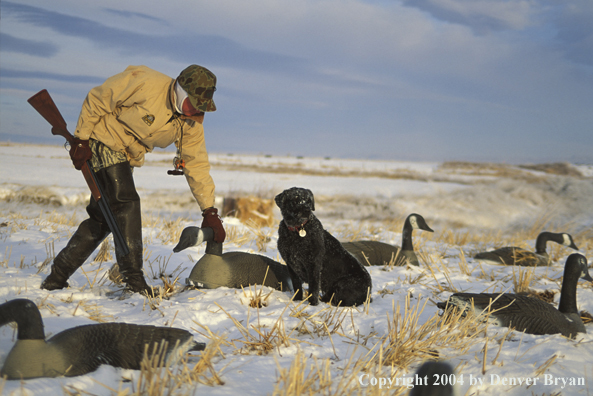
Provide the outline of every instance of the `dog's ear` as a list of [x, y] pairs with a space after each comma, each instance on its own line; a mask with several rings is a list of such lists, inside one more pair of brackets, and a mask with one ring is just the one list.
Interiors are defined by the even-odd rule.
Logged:
[[312, 211], [315, 211], [314, 196], [311, 190], [307, 189], [305, 189], [307, 193], [308, 197], [308, 199], [310, 202], [310, 206]]
[[277, 195], [276, 195], [275, 199], [276, 205], [280, 208], [282, 208], [283, 203], [285, 195], [285, 192], [283, 192]]

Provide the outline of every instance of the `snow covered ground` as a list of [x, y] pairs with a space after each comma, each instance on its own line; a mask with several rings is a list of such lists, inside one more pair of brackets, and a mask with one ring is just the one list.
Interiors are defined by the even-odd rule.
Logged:
[[[573, 251], [552, 243], [547, 247], [555, 263], [549, 268], [527, 269], [481, 264], [470, 258], [477, 252], [513, 243], [533, 250], [535, 235], [544, 230], [569, 232], [590, 263], [593, 252], [593, 165], [573, 165], [556, 175], [552, 169], [494, 164], [421, 163], [243, 155], [210, 154], [218, 198], [253, 194], [267, 199], [287, 188], [295, 186], [310, 188], [316, 196], [316, 213], [326, 229], [342, 240], [373, 239], [400, 245], [403, 221], [410, 212], [421, 213], [435, 234], [415, 231], [414, 240], [421, 264], [419, 268], [369, 268], [373, 281], [372, 304], [357, 308], [333, 308], [323, 304], [313, 307], [292, 302], [290, 294], [259, 287], [246, 289], [182, 290], [184, 280], [204, 251], [204, 245], [173, 254], [177, 234], [184, 226], [199, 225], [202, 218], [183, 177], [167, 176], [173, 154], [161, 152], [148, 155], [145, 167], [135, 170], [136, 184], [142, 198], [145, 247], [145, 271], [150, 285], [161, 286], [160, 273], [180, 279], [176, 292], [166, 300], [150, 302], [137, 294], [120, 301], [121, 288], [106, 279], [114, 258], [99, 263], [94, 254], [70, 280], [70, 288], [49, 293], [38, 287], [48, 273], [51, 256], [63, 248], [84, 216], [88, 194], [82, 176], [74, 170], [63, 147], [0, 143], [0, 303], [16, 298], [30, 298], [40, 307], [47, 337], [78, 325], [114, 321], [180, 327], [194, 332], [196, 341], [220, 343], [218, 353], [212, 358], [213, 370], [222, 380], [183, 382], [173, 394], [290, 394], [286, 384], [290, 367], [312, 381], [309, 389], [321, 394], [379, 394], [380, 379], [410, 377], [427, 356], [426, 349], [456, 367], [457, 394], [504, 395], [546, 394], [593, 395], [593, 334], [581, 334], [574, 340], [553, 336], [526, 335], [493, 326], [481, 329], [471, 336], [450, 340], [433, 328], [412, 346], [401, 345], [400, 354], [410, 357], [379, 365], [378, 350], [387, 355], [389, 340], [402, 344], [416, 336], [412, 330], [431, 325], [437, 318], [436, 301], [444, 301], [453, 291], [514, 291], [518, 276], [532, 276], [531, 290], [555, 292], [554, 301], [557, 305], [564, 262]], [[81, 377], [0, 382], [2, 395], [83, 394], [107, 395], [137, 391], [143, 378], [140, 372], [104, 366], [95, 372]], [[223, 218], [230, 237], [224, 249], [263, 254], [280, 261], [276, 246], [279, 212], [275, 209], [275, 226], [256, 230], [230, 217]], [[581, 280], [577, 294], [579, 309], [593, 313], [593, 286]], [[13, 326], [0, 327], [0, 364], [4, 361], [17, 336]], [[265, 307], [249, 307], [250, 299], [259, 294], [266, 299]], [[406, 300], [417, 322], [404, 326]], [[200, 360], [200, 353], [191, 355], [184, 367], [193, 368]], [[408, 392], [406, 387], [392, 386], [391, 391]]]

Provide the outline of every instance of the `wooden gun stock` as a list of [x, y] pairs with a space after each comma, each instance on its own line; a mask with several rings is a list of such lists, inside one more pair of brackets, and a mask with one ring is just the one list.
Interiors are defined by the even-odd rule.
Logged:
[[[123, 237], [112, 212], [102, 193], [101, 188], [97, 181], [96, 176], [91, 166], [89, 161], [86, 161], [81, 168], [82, 173], [94, 199], [98, 204], [105, 219], [113, 235], [116, 249], [125, 256], [129, 253], [129, 249]], [[28, 101], [31, 105], [52, 127], [52, 134], [63, 136], [71, 146], [74, 144], [74, 137], [67, 129], [67, 125], [65, 121], [47, 90], [45, 88], [28, 99]]]
[[61, 114], [47, 90], [45, 88], [27, 100], [31, 105], [52, 127], [52, 134], [63, 136], [71, 145], [74, 138], [67, 130], [67, 125]]
[[[74, 138], [72, 134], [67, 130], [67, 125], [65, 121], [50, 95], [48, 91], [45, 88], [27, 100], [32, 106], [52, 127], [52, 134], [63, 136], [71, 146], [73, 144]], [[86, 163], [82, 166], [81, 170], [93, 197], [97, 201], [101, 198], [102, 194], [89, 165]]]

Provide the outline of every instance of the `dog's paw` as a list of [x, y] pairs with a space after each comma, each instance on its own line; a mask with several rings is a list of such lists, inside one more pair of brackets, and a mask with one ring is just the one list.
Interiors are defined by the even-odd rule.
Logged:
[[310, 305], [316, 306], [318, 305], [320, 300], [319, 295], [318, 293], [313, 293], [308, 296], [308, 301]]
[[333, 296], [333, 294], [325, 293], [321, 296], [320, 300], [325, 303], [329, 303], [331, 300]]

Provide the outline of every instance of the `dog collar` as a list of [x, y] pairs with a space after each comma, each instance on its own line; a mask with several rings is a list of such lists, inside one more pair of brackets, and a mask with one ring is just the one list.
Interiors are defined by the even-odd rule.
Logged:
[[290, 231], [298, 231], [300, 237], [304, 237], [306, 236], [306, 232], [304, 229], [305, 224], [309, 221], [308, 220], [307, 218], [303, 223], [298, 226], [294, 227], [286, 225]]

